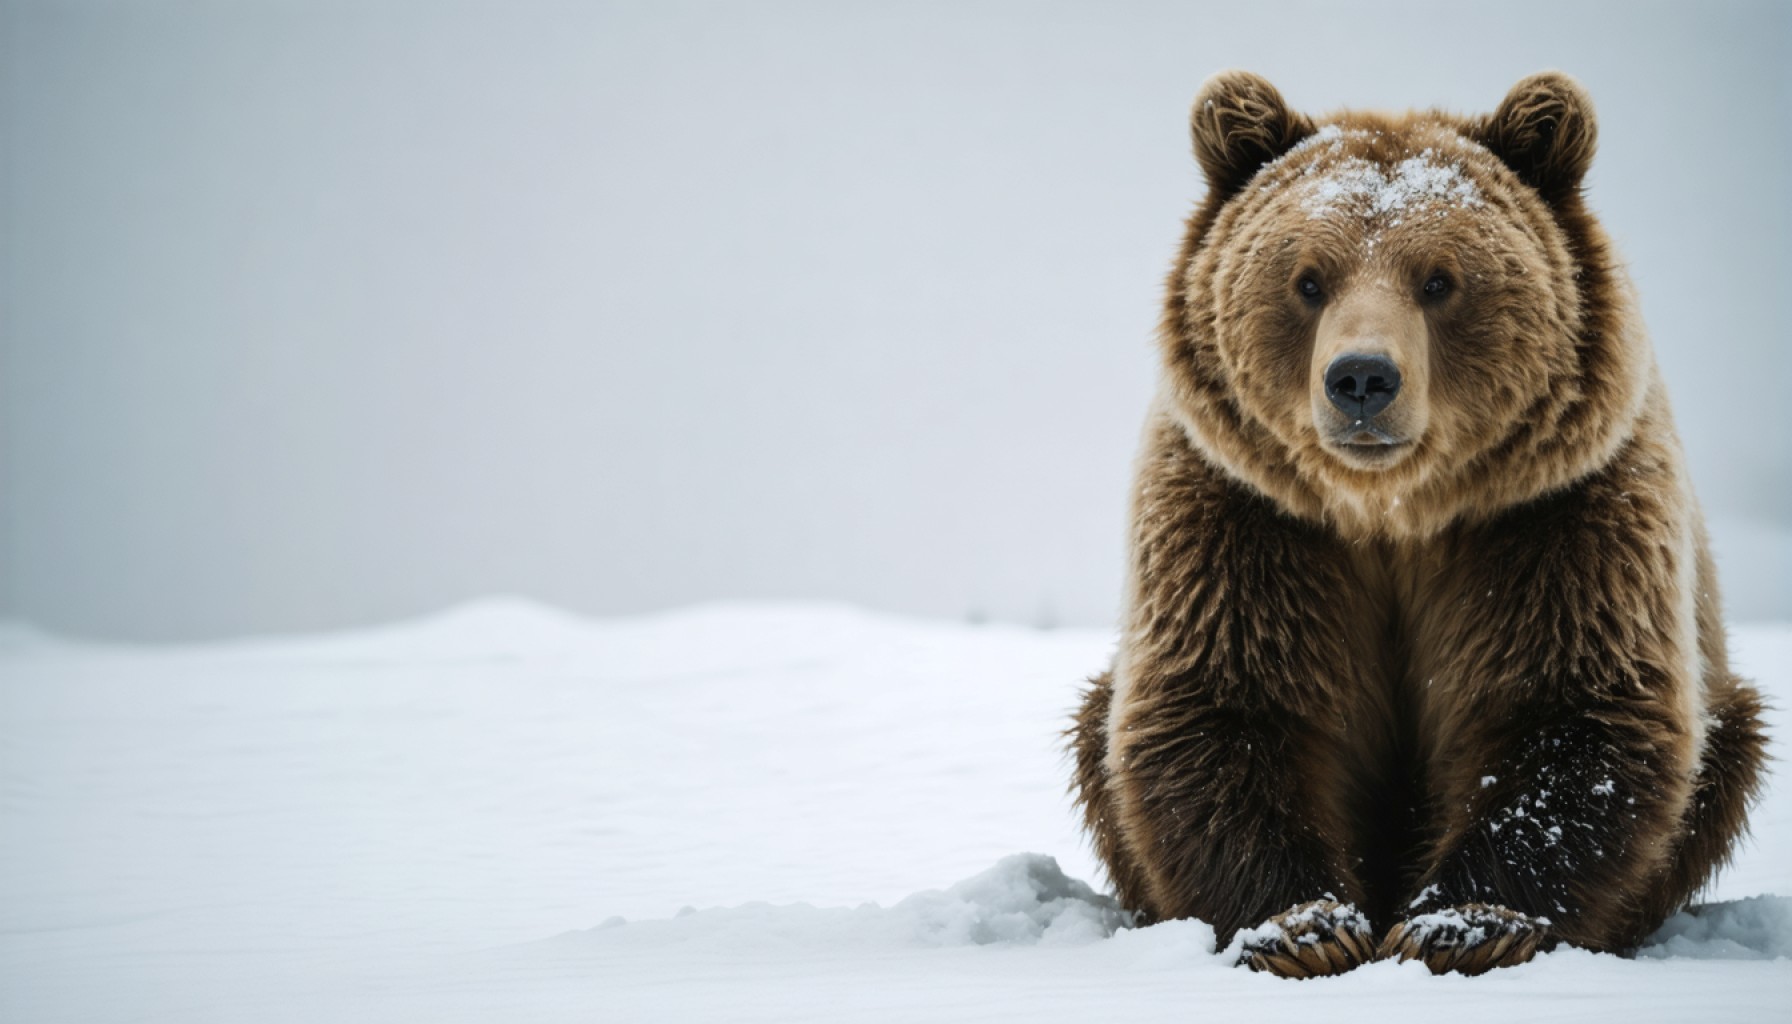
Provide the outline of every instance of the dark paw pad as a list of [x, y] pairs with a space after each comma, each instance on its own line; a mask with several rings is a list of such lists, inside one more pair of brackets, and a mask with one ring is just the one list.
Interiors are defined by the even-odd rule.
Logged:
[[1554, 944], [1547, 919], [1529, 916], [1498, 905], [1467, 904], [1418, 915], [1396, 925], [1381, 943], [1377, 957], [1423, 961], [1434, 975], [1453, 971], [1467, 975], [1479, 975], [1491, 969], [1522, 964]]
[[1367, 918], [1355, 906], [1326, 899], [1299, 904], [1256, 927], [1239, 933], [1240, 953], [1237, 962], [1256, 970], [1294, 979], [1341, 974], [1372, 958], [1375, 941]]

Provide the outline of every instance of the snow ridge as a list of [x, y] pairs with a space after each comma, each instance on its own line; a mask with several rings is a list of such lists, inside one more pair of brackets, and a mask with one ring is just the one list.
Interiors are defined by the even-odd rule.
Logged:
[[1024, 853], [1005, 857], [989, 869], [945, 889], [920, 891], [887, 908], [869, 902], [853, 908], [817, 908], [806, 904], [776, 905], [761, 903], [697, 910], [688, 907], [673, 919], [632, 923], [613, 917], [596, 928], [562, 937], [573, 941], [625, 946], [690, 945], [740, 949], [770, 946], [820, 949], [925, 947], [1075, 945], [1104, 939], [1130, 924], [1130, 918], [1113, 899], [1064, 874], [1054, 857]]

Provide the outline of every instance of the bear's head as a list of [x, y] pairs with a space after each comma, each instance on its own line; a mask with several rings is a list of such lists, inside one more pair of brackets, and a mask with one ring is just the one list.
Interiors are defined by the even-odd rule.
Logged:
[[1226, 71], [1205, 83], [1191, 112], [1194, 149], [1209, 189], [1192, 218], [1172, 277], [1161, 335], [1167, 371], [1163, 400], [1206, 456], [1289, 511], [1355, 536], [1424, 537], [1459, 519], [1487, 515], [1569, 483], [1607, 461], [1630, 432], [1648, 389], [1652, 364], [1627, 280], [1580, 194], [1597, 135], [1590, 101], [1578, 83], [1559, 73], [1536, 74], [1518, 83], [1491, 116], [1464, 117], [1433, 111], [1394, 116], [1348, 111], [1317, 119], [1290, 111], [1272, 84], [1248, 73]]

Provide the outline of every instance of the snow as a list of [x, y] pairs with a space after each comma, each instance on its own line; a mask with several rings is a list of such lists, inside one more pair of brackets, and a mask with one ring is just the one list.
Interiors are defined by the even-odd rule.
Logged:
[[1348, 158], [1332, 164], [1301, 183], [1302, 208], [1312, 220], [1329, 216], [1343, 209], [1372, 216], [1452, 206], [1481, 206], [1483, 201], [1479, 189], [1458, 167], [1429, 150], [1401, 161], [1391, 169], [1361, 158]]
[[773, 944], [795, 951], [813, 952], [854, 948], [876, 951], [907, 947], [946, 947], [1001, 944], [1018, 946], [1083, 944], [1111, 936], [1129, 921], [1115, 900], [1064, 874], [1053, 858], [1038, 854], [1018, 854], [1003, 858], [992, 867], [945, 890], [917, 892], [887, 909], [869, 902], [853, 908], [818, 908], [804, 904], [780, 906], [762, 902], [706, 909], [683, 908], [672, 919], [631, 923], [620, 917], [611, 918], [591, 932], [567, 937], [571, 944], [594, 949], [637, 949], [649, 947], [718, 948]]
[[[1318, 1011], [1344, 1021], [1437, 1011], [1462, 1020], [1587, 1019], [1588, 1008], [1630, 1021], [1784, 1017], [1792, 965], [1792, 798], [1773, 788], [1753, 815], [1754, 835], [1698, 913], [1676, 916], [1634, 961], [1564, 949], [1479, 979], [1433, 978], [1418, 964], [1373, 963], [1341, 978], [1291, 983], [1233, 968], [1198, 920], [1128, 928], [1074, 824], [1058, 736], [1083, 680], [1108, 660], [1111, 634], [907, 621], [834, 606], [708, 606], [648, 617], [594, 621], [517, 600], [494, 600], [382, 630], [171, 648], [74, 644], [19, 625], [0, 628], [0, 1021], [780, 1020], [1090, 1020]], [[1734, 631], [1739, 664], [1782, 707], [1792, 686], [1792, 626], [1757, 626]], [[1784, 762], [1785, 715], [1775, 711], [1776, 755]]]
[[1347, 140], [1369, 138], [1379, 133], [1327, 124], [1257, 172], [1267, 178], [1272, 189], [1289, 180], [1282, 169], [1300, 166], [1293, 176], [1301, 207], [1311, 220], [1325, 218], [1341, 213], [1368, 218], [1392, 217], [1388, 226], [1399, 225], [1403, 212], [1440, 214], [1449, 207], [1479, 207], [1485, 202], [1479, 188], [1453, 159], [1430, 147], [1389, 167], [1360, 157], [1343, 156]]
[[1639, 955], [1659, 959], [1682, 957], [1705, 959], [1778, 959], [1792, 957], [1792, 899], [1774, 896], [1760, 896], [1735, 901], [1707, 904], [1694, 911], [1677, 915], [1661, 928]]

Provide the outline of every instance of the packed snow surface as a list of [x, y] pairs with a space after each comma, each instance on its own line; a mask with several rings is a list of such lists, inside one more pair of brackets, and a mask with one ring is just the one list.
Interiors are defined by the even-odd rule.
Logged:
[[[835, 607], [707, 607], [643, 618], [594, 622], [519, 601], [490, 601], [411, 624], [350, 634], [153, 649], [74, 644], [19, 626], [0, 628], [0, 1021], [797, 1020], [1228, 1020], [1303, 1012], [1339, 1022], [1436, 1013], [1452, 1020], [1780, 1020], [1792, 1009], [1792, 800], [1775, 781], [1754, 815], [1754, 836], [1697, 912], [1674, 917], [1635, 961], [1565, 949], [1479, 979], [1433, 978], [1418, 964], [1375, 963], [1340, 978], [1292, 983], [1232, 968], [1198, 920], [1131, 929], [1074, 826], [1058, 734], [1085, 678], [1108, 660], [1110, 634], [908, 622]], [[1792, 626], [1736, 629], [1739, 666], [1782, 708], [1792, 687]], [[1786, 716], [1774, 712], [1775, 754], [1785, 764]]]

